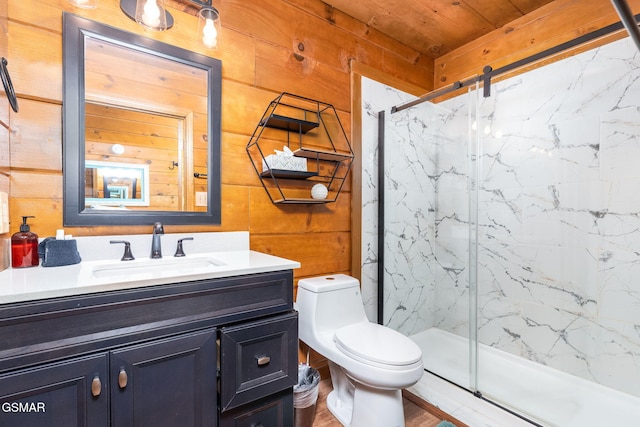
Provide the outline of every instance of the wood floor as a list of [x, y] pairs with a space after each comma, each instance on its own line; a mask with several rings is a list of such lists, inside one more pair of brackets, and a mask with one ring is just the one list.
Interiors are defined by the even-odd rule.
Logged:
[[[459, 427], [467, 427], [466, 425], [456, 420], [447, 414], [434, 407], [428, 403], [423, 401], [415, 396], [405, 392], [404, 405], [406, 427], [434, 427], [443, 420], [447, 420], [452, 422]], [[313, 427], [342, 427], [341, 423], [330, 413], [326, 406], [326, 396], [332, 389], [330, 378], [320, 382], [319, 395], [317, 405], [316, 414]]]

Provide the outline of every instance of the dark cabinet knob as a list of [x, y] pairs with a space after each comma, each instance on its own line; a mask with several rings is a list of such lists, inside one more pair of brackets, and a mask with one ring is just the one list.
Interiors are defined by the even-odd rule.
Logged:
[[127, 388], [126, 387], [128, 383], [128, 376], [125, 369], [121, 367], [121, 369], [118, 376], [118, 384], [120, 388], [121, 389]]
[[96, 375], [92, 381], [91, 384], [91, 393], [93, 397], [99, 397], [101, 393], [101, 383], [100, 379], [98, 375]]
[[264, 356], [260, 356], [256, 357], [258, 367], [259, 366], [264, 366], [270, 363], [270, 357], [265, 355]]

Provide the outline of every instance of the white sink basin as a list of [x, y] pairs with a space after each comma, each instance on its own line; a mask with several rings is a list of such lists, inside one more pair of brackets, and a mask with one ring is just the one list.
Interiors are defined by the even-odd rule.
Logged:
[[227, 265], [215, 258], [207, 257], [186, 258], [171, 258], [149, 259], [126, 261], [121, 261], [104, 264], [98, 264], [93, 266], [92, 271], [92, 275], [97, 278], [118, 277], [128, 277], [140, 275], [153, 275], [157, 274], [166, 277], [180, 275], [187, 275], [207, 271], [213, 268]]
[[187, 277], [199, 275], [207, 275], [230, 269], [231, 265], [207, 254], [187, 255], [185, 258], [167, 257], [158, 259], [140, 258], [129, 261], [117, 261], [111, 260], [82, 262], [79, 280], [86, 285], [94, 285], [127, 282], [136, 282], [168, 278]]

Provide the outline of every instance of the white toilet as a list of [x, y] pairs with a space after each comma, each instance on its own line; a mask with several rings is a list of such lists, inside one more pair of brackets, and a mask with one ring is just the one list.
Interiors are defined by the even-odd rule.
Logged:
[[391, 329], [368, 321], [364, 309], [358, 279], [345, 275], [340, 274], [299, 280], [296, 307], [299, 313], [299, 339], [328, 359], [332, 382], [334, 388], [327, 398], [327, 406], [331, 412], [345, 427], [404, 427], [404, 416], [401, 389], [415, 384], [423, 374], [422, 352], [416, 344], [405, 336]]

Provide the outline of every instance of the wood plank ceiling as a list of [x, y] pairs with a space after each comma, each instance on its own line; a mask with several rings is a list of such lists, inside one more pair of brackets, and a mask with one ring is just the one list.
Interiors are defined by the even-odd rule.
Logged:
[[365, 23], [386, 35], [401, 42], [430, 57], [436, 58], [470, 42], [523, 16], [548, 3], [553, 0], [322, 0], [327, 4]]

